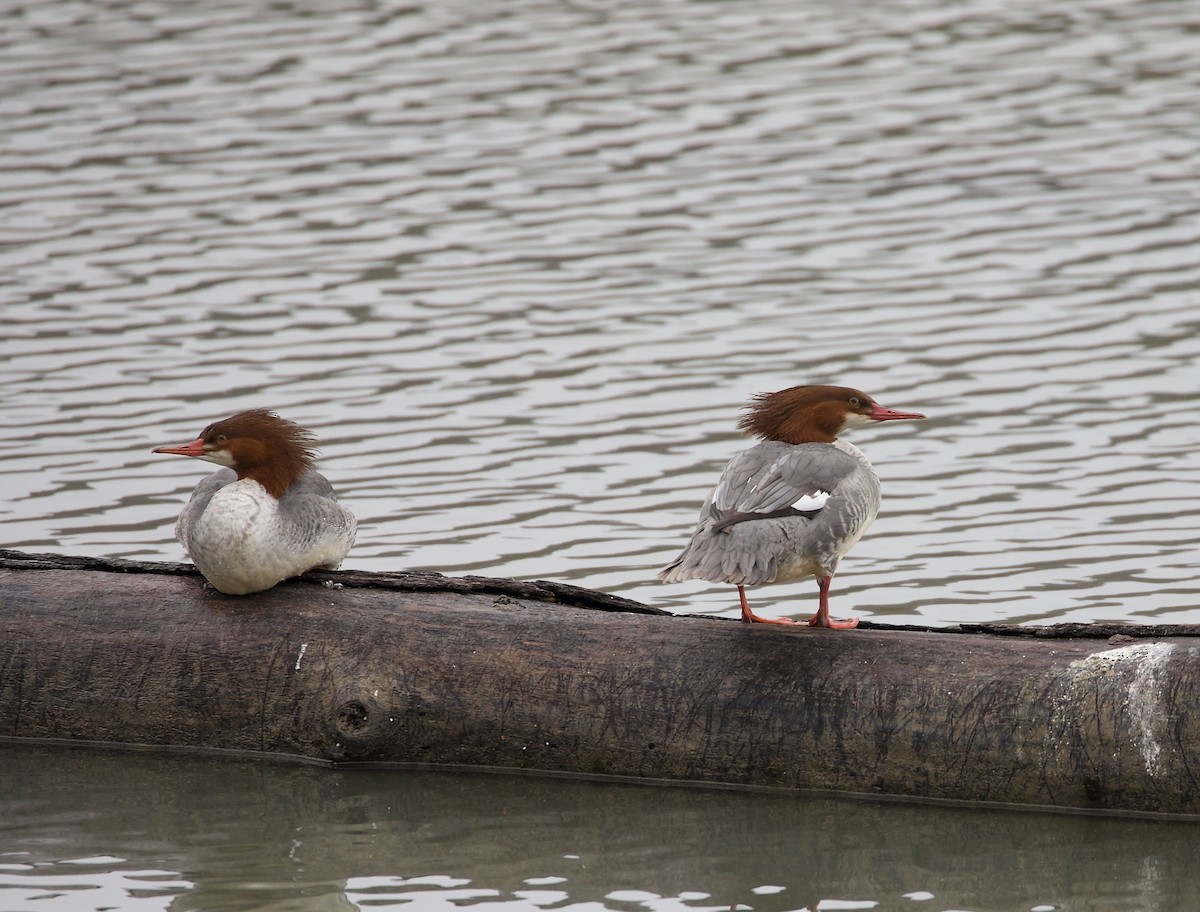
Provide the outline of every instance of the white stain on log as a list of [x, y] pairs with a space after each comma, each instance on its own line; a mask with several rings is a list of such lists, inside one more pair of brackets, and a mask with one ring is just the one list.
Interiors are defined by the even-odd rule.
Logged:
[[1119, 674], [1128, 681], [1125, 691], [1125, 707], [1132, 727], [1139, 740], [1140, 751], [1148, 774], [1155, 776], [1159, 773], [1162, 748], [1156, 730], [1156, 720], [1160, 722], [1164, 716], [1161, 704], [1162, 688], [1167, 664], [1175, 647], [1172, 643], [1158, 642], [1129, 645], [1093, 654], [1086, 659], [1071, 665], [1093, 672], [1101, 671], [1111, 674]]
[[301, 663], [307, 649], [307, 643], [302, 643], [299, 652], [294, 668], [294, 670], [299, 670]]

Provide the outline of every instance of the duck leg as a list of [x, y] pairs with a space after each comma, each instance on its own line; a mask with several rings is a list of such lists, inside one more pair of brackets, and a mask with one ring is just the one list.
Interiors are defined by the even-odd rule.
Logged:
[[[829, 592], [832, 576], [826, 576], [819, 579], [819, 606], [818, 610], [807, 623], [810, 626], [837, 629], [851, 629], [857, 627], [859, 623], [859, 618], [834, 619], [829, 616]], [[748, 609], [743, 607], [743, 617]]]
[[794, 625], [796, 622], [790, 619], [784, 618], [771, 619], [762, 617], [754, 614], [751, 609], [746, 598], [744, 587], [739, 585], [738, 590], [741, 606], [742, 620], [751, 623], [764, 623], [784, 625]]

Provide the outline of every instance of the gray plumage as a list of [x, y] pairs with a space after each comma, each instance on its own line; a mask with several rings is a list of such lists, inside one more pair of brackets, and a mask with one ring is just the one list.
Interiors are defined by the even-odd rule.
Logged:
[[664, 583], [695, 579], [746, 586], [832, 576], [840, 560], [875, 519], [880, 505], [880, 484], [872, 465], [854, 445], [845, 442], [792, 444], [769, 440], [742, 452], [730, 462], [704, 504], [691, 539], [680, 555], [657, 575]]
[[258, 482], [250, 479], [238, 480], [235, 471], [225, 467], [199, 482], [176, 523], [176, 536], [205, 577], [220, 591], [235, 595], [264, 590], [283, 580], [317, 567], [336, 570], [354, 542], [357, 524], [353, 515], [336, 501], [331, 485], [323, 476], [312, 470], [305, 471], [277, 502]]

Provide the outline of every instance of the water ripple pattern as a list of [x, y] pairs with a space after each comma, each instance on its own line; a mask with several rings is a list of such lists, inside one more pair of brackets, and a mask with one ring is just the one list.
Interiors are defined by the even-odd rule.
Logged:
[[[877, 4], [653, 2], [269, 3], [67, 0], [11, 6], [0, 19], [0, 309], [1, 524], [12, 548], [179, 560], [171, 525], [203, 466], [148, 454], [242, 407], [271, 406], [322, 436], [325, 471], [361, 522], [348, 566], [559, 579], [621, 593], [673, 610], [732, 614], [736, 600], [726, 586], [654, 584], [654, 572], [683, 545], [708, 486], [743, 443], [733, 425], [749, 394], [804, 382], [848, 383], [931, 420], [852, 433], [884, 478], [883, 512], [834, 581], [834, 613], [905, 622], [1117, 620], [1199, 622], [1197, 402], [1200, 91], [1200, 9], [1178, 2], [1087, 0], [1062, 8], [1031, 2], [909, 0]], [[755, 603], [766, 614], [807, 615], [815, 606], [815, 585], [761, 590]]]

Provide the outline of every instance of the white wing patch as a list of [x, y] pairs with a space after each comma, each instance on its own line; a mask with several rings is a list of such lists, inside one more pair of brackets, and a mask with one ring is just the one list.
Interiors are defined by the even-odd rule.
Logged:
[[719, 503], [724, 493], [725, 482], [722, 480], [713, 491], [710, 497], [711, 503]]
[[803, 512], [813, 511], [822, 509], [830, 496], [830, 492], [818, 490], [810, 494], [805, 494], [792, 504], [792, 507], [797, 510]]

